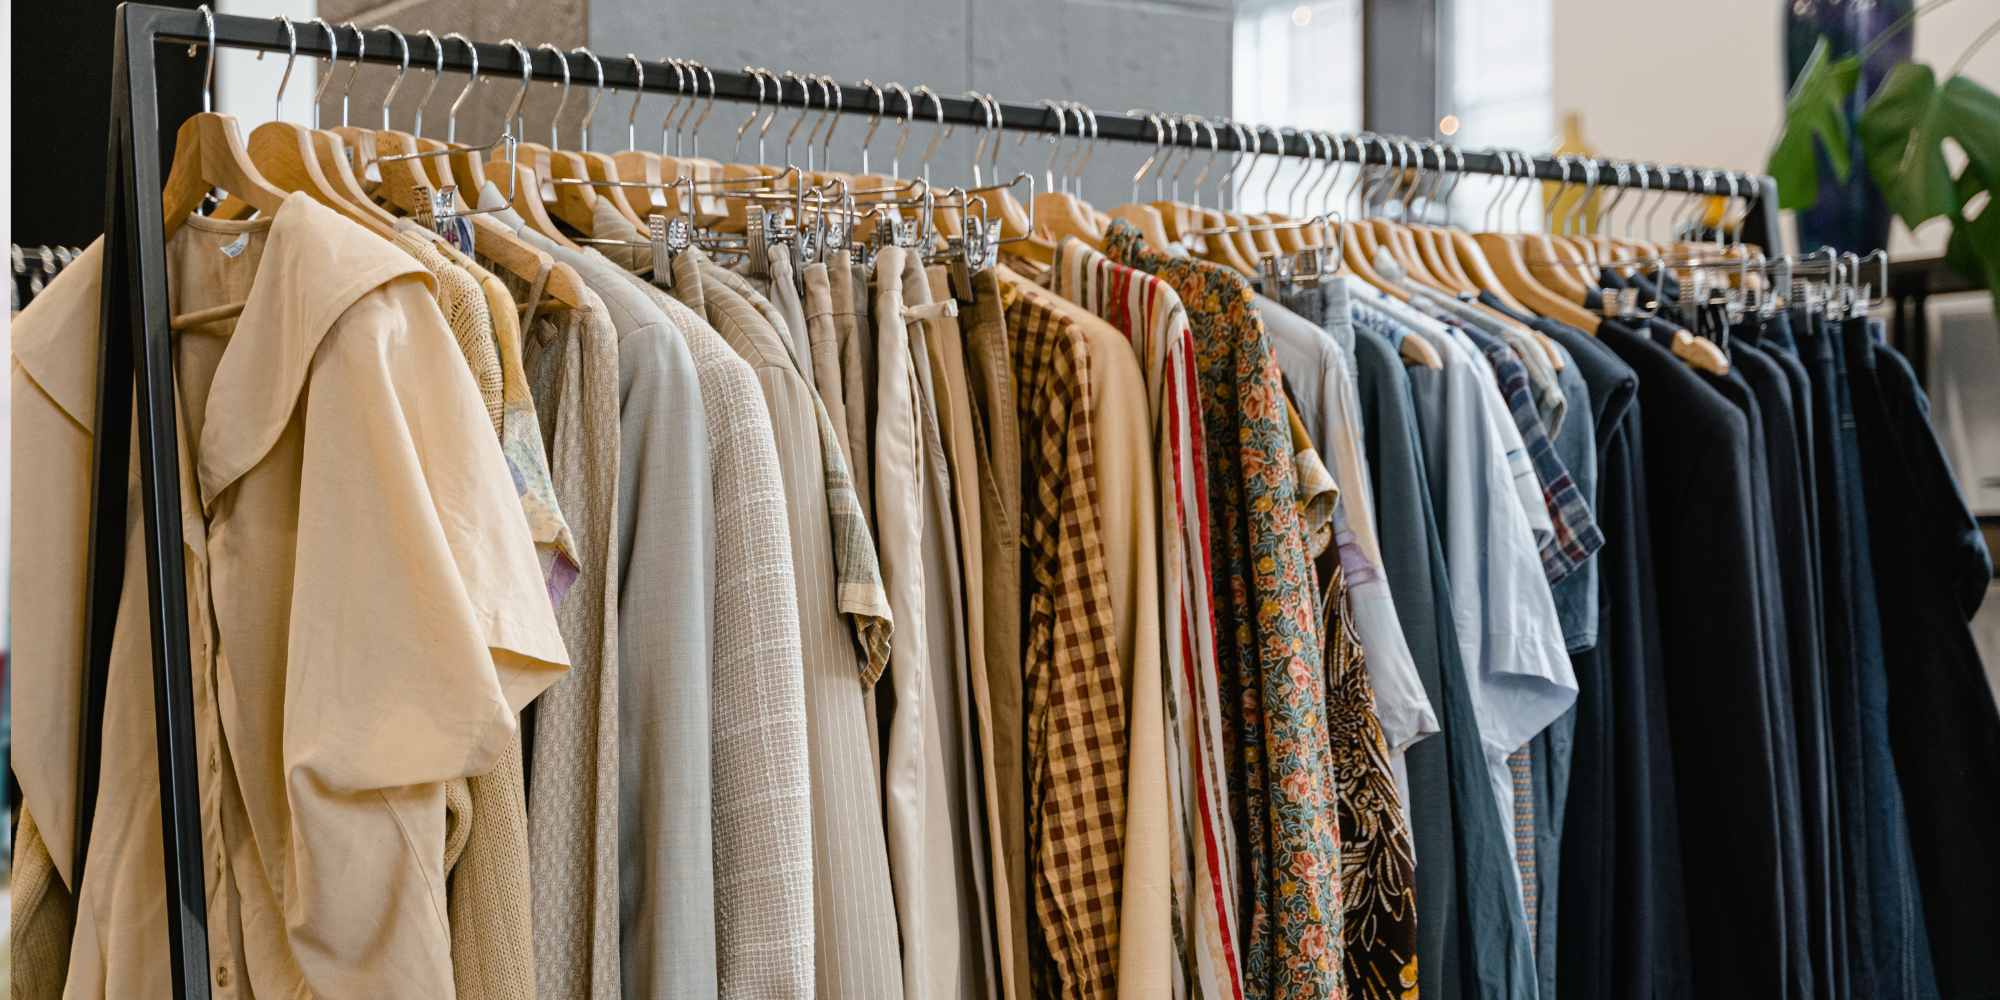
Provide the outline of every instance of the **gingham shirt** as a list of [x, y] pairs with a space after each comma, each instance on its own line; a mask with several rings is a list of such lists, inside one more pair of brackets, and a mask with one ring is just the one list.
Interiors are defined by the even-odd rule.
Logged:
[[1028, 848], [1033, 916], [1030, 941], [1034, 996], [1109, 997], [1115, 985], [1125, 800], [1125, 704], [1115, 646], [1111, 598], [1100, 531], [1086, 349], [1073, 321], [1016, 283], [999, 284], [1014, 361], [1023, 456], [1026, 751], [1028, 763]]

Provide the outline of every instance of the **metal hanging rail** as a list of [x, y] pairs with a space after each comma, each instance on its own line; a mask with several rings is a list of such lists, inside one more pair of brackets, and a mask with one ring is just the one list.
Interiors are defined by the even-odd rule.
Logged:
[[[93, 495], [90, 525], [82, 731], [79, 735], [77, 841], [51, 848], [74, 850], [71, 891], [80, 893], [97, 793], [103, 712], [111, 645], [123, 579], [128, 471], [133, 447], [138, 449], [152, 657], [173, 997], [206, 1000], [210, 995], [205, 882], [192, 712], [190, 647], [182, 549], [172, 353], [165, 274], [157, 49], [162, 44], [215, 46], [285, 53], [294, 47], [282, 25], [271, 19], [213, 14], [213, 31], [201, 12], [125, 2], [117, 10], [109, 137]], [[1777, 191], [1770, 177], [1675, 167], [1650, 188], [1721, 195], [1718, 178], [1730, 177], [1757, 208], [1746, 221], [1744, 239], [1777, 250]], [[474, 65], [467, 45], [435, 43], [420, 36], [408, 38], [411, 62], [465, 74]], [[1097, 113], [1095, 137], [1151, 145], [1164, 140], [1148, 118]], [[1045, 106], [1001, 103], [1004, 129], [1053, 135], [1063, 132], [1063, 118]], [[528, 78], [550, 83], [597, 72], [578, 58], [536, 49], [527, 56]], [[720, 100], [785, 102], [763, 91], [753, 74], [713, 70], [712, 94]], [[946, 96], [936, 98], [931, 122], [986, 128], [989, 111], [977, 101]], [[513, 81], [521, 77], [522, 60], [515, 48], [474, 42], [481, 71]], [[1454, 172], [1524, 176], [1494, 152], [1449, 151]], [[1388, 146], [1349, 142], [1335, 148], [1332, 159], [1359, 164], [1395, 164]], [[668, 82], [686, 73], [665, 62], [644, 61], [644, 90], [668, 95], [691, 92]], [[1166, 135], [1166, 145], [1245, 152], [1234, 133], [1220, 128], [1215, 136]], [[632, 91], [641, 83], [632, 61], [613, 57], [602, 61], [605, 87]], [[875, 90], [842, 84], [836, 109], [851, 114], [876, 114]], [[361, 61], [400, 66], [402, 49], [387, 31], [376, 31]], [[1573, 180], [1574, 162], [1532, 157], [1526, 164], [1540, 180]], [[1265, 150], [1303, 158], [1329, 158], [1294, 133]], [[330, 41], [319, 31], [296, 31], [296, 50], [303, 55], [330, 54]], [[1599, 169], [1598, 187], [1631, 186]], [[703, 71], [703, 98], [711, 88]]]
[[[1652, 190], [1725, 195], [1724, 179], [1734, 178], [1741, 196], [1756, 202], [1770, 217], [1753, 216], [1744, 240], [1771, 246], [1762, 236], [1777, 232], [1775, 185], [1771, 177], [1717, 169], [1669, 165], [1641, 182]], [[476, 65], [468, 52], [476, 48], [480, 73], [512, 82], [521, 78], [521, 52], [500, 43], [441, 41], [408, 35], [409, 66], [436, 67], [441, 51], [444, 71], [464, 74]], [[599, 55], [605, 88], [685, 95], [694, 93], [685, 70], [662, 60], [642, 60], [644, 85], [630, 58]], [[285, 53], [295, 46], [276, 19], [215, 15], [215, 40], [221, 46]], [[708, 68], [701, 72], [701, 98], [708, 98], [711, 74], [714, 98], [735, 102], [764, 102], [798, 109], [787, 87], [774, 88], [750, 73]], [[914, 121], [984, 128], [993, 123], [981, 103], [964, 97], [926, 95], [916, 103]], [[536, 48], [528, 51], [529, 79], [542, 82], [595, 80], [598, 69], [583, 56]], [[1162, 140], [1155, 124], [1146, 117], [1093, 111], [1092, 137], [1151, 145]], [[1051, 135], [1065, 132], [1063, 117], [1043, 104], [999, 103], [1001, 129]], [[161, 9], [149, 24], [161, 42], [203, 43], [209, 35], [200, 13]], [[1451, 172], [1522, 176], [1519, 157], [1511, 167], [1493, 150], [1461, 150], [1447, 146]], [[1347, 142], [1332, 151], [1332, 159], [1354, 164], [1403, 165], [1402, 154], [1381, 143]], [[402, 65], [401, 45], [392, 32], [380, 28], [361, 32], [369, 38], [360, 61], [389, 66]], [[877, 114], [880, 93], [858, 84], [840, 84], [834, 110], [848, 114]], [[1525, 158], [1535, 177], [1543, 180], [1581, 182], [1580, 157], [1566, 164], [1553, 157]], [[1276, 134], [1276, 142], [1254, 148], [1293, 157], [1327, 159], [1328, 153], [1294, 132]], [[331, 47], [323, 31], [296, 29], [296, 50], [300, 55], [328, 56]], [[1598, 158], [1597, 187], [1637, 186], [1611, 176], [1620, 161]], [[1169, 132], [1164, 144], [1209, 150], [1209, 136]], [[1217, 128], [1215, 149], [1250, 152], [1227, 128]], [[355, 59], [354, 28], [340, 26], [339, 59]], [[817, 99], [822, 92], [816, 82], [810, 94]], [[1254, 144], [1273, 134], [1267, 127]]]

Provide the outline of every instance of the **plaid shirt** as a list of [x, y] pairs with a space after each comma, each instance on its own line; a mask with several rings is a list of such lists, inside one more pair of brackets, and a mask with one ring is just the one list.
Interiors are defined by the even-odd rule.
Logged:
[[1554, 448], [1537, 411], [1525, 366], [1506, 343], [1480, 330], [1459, 327], [1485, 355], [1497, 378], [1503, 397], [1518, 428], [1542, 488], [1544, 501], [1554, 526], [1554, 536], [1539, 549], [1546, 578], [1552, 585], [1577, 569], [1604, 545], [1604, 538], [1587, 503]]
[[1124, 820], [1126, 710], [1116, 649], [1110, 587], [1100, 530], [1087, 351], [1082, 331], [1041, 296], [1054, 294], [1005, 280], [999, 286], [1012, 352], [1023, 461], [1024, 665], [1029, 859], [1034, 910], [1030, 941], [1034, 996], [1110, 997], [1115, 989]]

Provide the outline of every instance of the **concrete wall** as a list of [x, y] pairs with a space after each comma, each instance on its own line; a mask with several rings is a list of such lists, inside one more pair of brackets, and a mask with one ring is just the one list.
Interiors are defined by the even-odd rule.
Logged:
[[[686, 58], [737, 71], [748, 65], [831, 75], [844, 82], [892, 80], [953, 96], [973, 88], [1017, 103], [1067, 97], [1106, 112], [1137, 106], [1218, 115], [1230, 109], [1230, 36], [1233, 0], [747, 0], [664, 4], [639, 0], [540, 0], [530, 3], [459, 0], [319, 0], [319, 14], [331, 22], [460, 32], [478, 40], [516, 37], [531, 47], [546, 40], [566, 48], [586, 43], [607, 62], [631, 51], [649, 59]], [[1085, 192], [1104, 204], [1122, 200], [1146, 148], [1120, 144], [1098, 149], [1088, 164]], [[460, 141], [486, 141], [495, 136], [514, 85], [484, 76], [457, 127]], [[749, 106], [718, 102], [702, 133], [703, 153], [726, 159]], [[629, 94], [607, 95], [596, 116], [594, 147], [625, 149]], [[354, 85], [350, 113], [373, 122], [394, 70], [368, 66]], [[941, 144], [932, 164], [935, 181], [965, 182], [972, 143], [963, 129]], [[1001, 170], [1040, 173], [1050, 150], [1043, 142], [1008, 139], [1001, 156]], [[834, 135], [834, 166], [854, 170], [867, 119], [847, 115]], [[544, 84], [533, 89], [527, 102], [527, 137], [544, 142], [557, 89]], [[644, 97], [637, 116], [639, 146], [657, 149], [668, 97]], [[463, 85], [463, 77], [447, 77], [426, 107], [426, 133], [441, 136], [445, 110]], [[918, 115], [901, 162], [904, 176], [912, 175], [933, 131]], [[428, 78], [413, 72], [398, 99], [394, 122], [405, 129]], [[885, 169], [898, 133], [897, 122], [886, 118], [873, 142], [871, 167]], [[322, 121], [336, 122], [345, 68], [328, 87]], [[565, 142], [570, 142], [586, 96], [577, 88], [565, 112]], [[782, 112], [769, 132], [769, 158], [796, 115]], [[744, 156], [754, 156], [755, 129], [745, 142]], [[902, 110], [891, 96], [891, 116]]]

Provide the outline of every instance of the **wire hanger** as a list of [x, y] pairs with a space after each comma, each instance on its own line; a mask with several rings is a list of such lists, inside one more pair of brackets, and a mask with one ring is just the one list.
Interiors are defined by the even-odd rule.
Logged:
[[[527, 226], [560, 246], [579, 249], [550, 217], [541, 196], [540, 184], [531, 166], [519, 161], [515, 153], [516, 136], [513, 130], [532, 82], [528, 50], [519, 40], [508, 38], [499, 43], [515, 51], [521, 62], [520, 86], [502, 119], [505, 124], [500, 138], [495, 144], [505, 144], [509, 155], [506, 161], [487, 161], [483, 167], [485, 179], [497, 184], [504, 178], [508, 186], [508, 200]], [[456, 162], [465, 151], [454, 149], [452, 159]]]
[[[597, 196], [605, 198], [629, 223], [645, 229], [644, 218], [631, 203], [627, 195], [628, 187], [622, 183], [623, 177], [615, 161], [609, 155], [591, 150], [592, 126], [597, 109], [605, 94], [603, 67], [598, 57], [586, 47], [578, 46], [570, 50], [571, 55], [580, 54], [590, 62], [596, 77], [584, 114], [578, 125], [577, 157]], [[565, 174], [554, 181], [559, 186], [572, 182]]]

